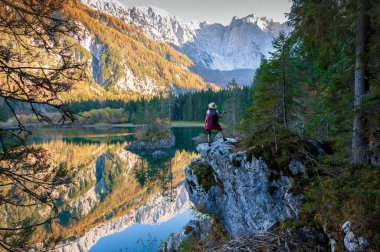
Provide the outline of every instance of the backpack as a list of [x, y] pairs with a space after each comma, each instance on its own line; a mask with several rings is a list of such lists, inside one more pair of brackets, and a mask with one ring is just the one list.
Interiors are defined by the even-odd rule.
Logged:
[[219, 117], [217, 111], [214, 109], [210, 109], [210, 113], [211, 119], [212, 124], [217, 124], [219, 120]]

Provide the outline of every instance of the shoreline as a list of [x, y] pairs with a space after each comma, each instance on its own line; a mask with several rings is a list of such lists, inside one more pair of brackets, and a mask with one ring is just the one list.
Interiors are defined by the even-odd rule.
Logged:
[[[77, 125], [73, 124], [69, 125], [68, 124], [64, 125], [57, 125], [35, 124], [24, 124], [25, 128], [29, 129], [42, 128], [134, 128], [143, 126], [144, 124], [123, 123], [121, 124], [109, 124], [105, 123], [107, 124], [95, 124]], [[199, 127], [203, 127], [203, 122], [191, 121], [173, 121], [171, 124], [171, 128], [184, 128]], [[0, 123], [0, 127], [4, 129], [10, 130], [14, 130], [18, 129], [17, 125], [13, 124]]]

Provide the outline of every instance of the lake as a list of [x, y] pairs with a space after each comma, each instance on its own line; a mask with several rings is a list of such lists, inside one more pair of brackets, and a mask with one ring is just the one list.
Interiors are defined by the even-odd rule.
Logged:
[[76, 174], [74, 183], [60, 192], [59, 203], [60, 201], [59, 218], [54, 232], [68, 238], [55, 249], [59, 251], [129, 251], [157, 251], [162, 242], [168, 238], [170, 234], [180, 231], [191, 218], [190, 202], [183, 184], [185, 178], [184, 167], [191, 159], [197, 157], [196, 151], [191, 138], [202, 132], [202, 128], [172, 128], [176, 139], [176, 144], [174, 150], [166, 151], [168, 155], [160, 159], [155, 159], [150, 155], [142, 156], [125, 150], [126, 146], [135, 140], [134, 135], [137, 128], [45, 128], [35, 129], [29, 144], [41, 146], [49, 151], [51, 158], [55, 162], [66, 166]]

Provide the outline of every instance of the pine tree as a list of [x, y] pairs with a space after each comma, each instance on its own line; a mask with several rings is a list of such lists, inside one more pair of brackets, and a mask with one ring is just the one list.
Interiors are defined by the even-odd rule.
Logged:
[[241, 103], [239, 95], [239, 89], [240, 89], [234, 78], [227, 84], [226, 88], [229, 92], [229, 98], [224, 106], [228, 106], [229, 110], [227, 114], [227, 120], [231, 122], [232, 133], [235, 137], [236, 136], [237, 118], [238, 109]]
[[366, 147], [368, 142], [368, 138], [365, 132], [367, 120], [363, 107], [363, 102], [365, 94], [369, 91], [369, 84], [367, 52], [368, 48], [370, 25], [370, 20], [369, 11], [371, 8], [371, 0], [358, 0], [357, 2], [359, 11], [357, 19], [356, 37], [355, 68], [354, 106], [353, 132], [352, 139], [352, 164], [359, 165], [366, 163]]

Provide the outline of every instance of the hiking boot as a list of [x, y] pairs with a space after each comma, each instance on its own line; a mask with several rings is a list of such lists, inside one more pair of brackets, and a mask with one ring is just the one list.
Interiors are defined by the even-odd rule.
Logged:
[[227, 141], [226, 137], [223, 137], [223, 141], [226, 142]]

